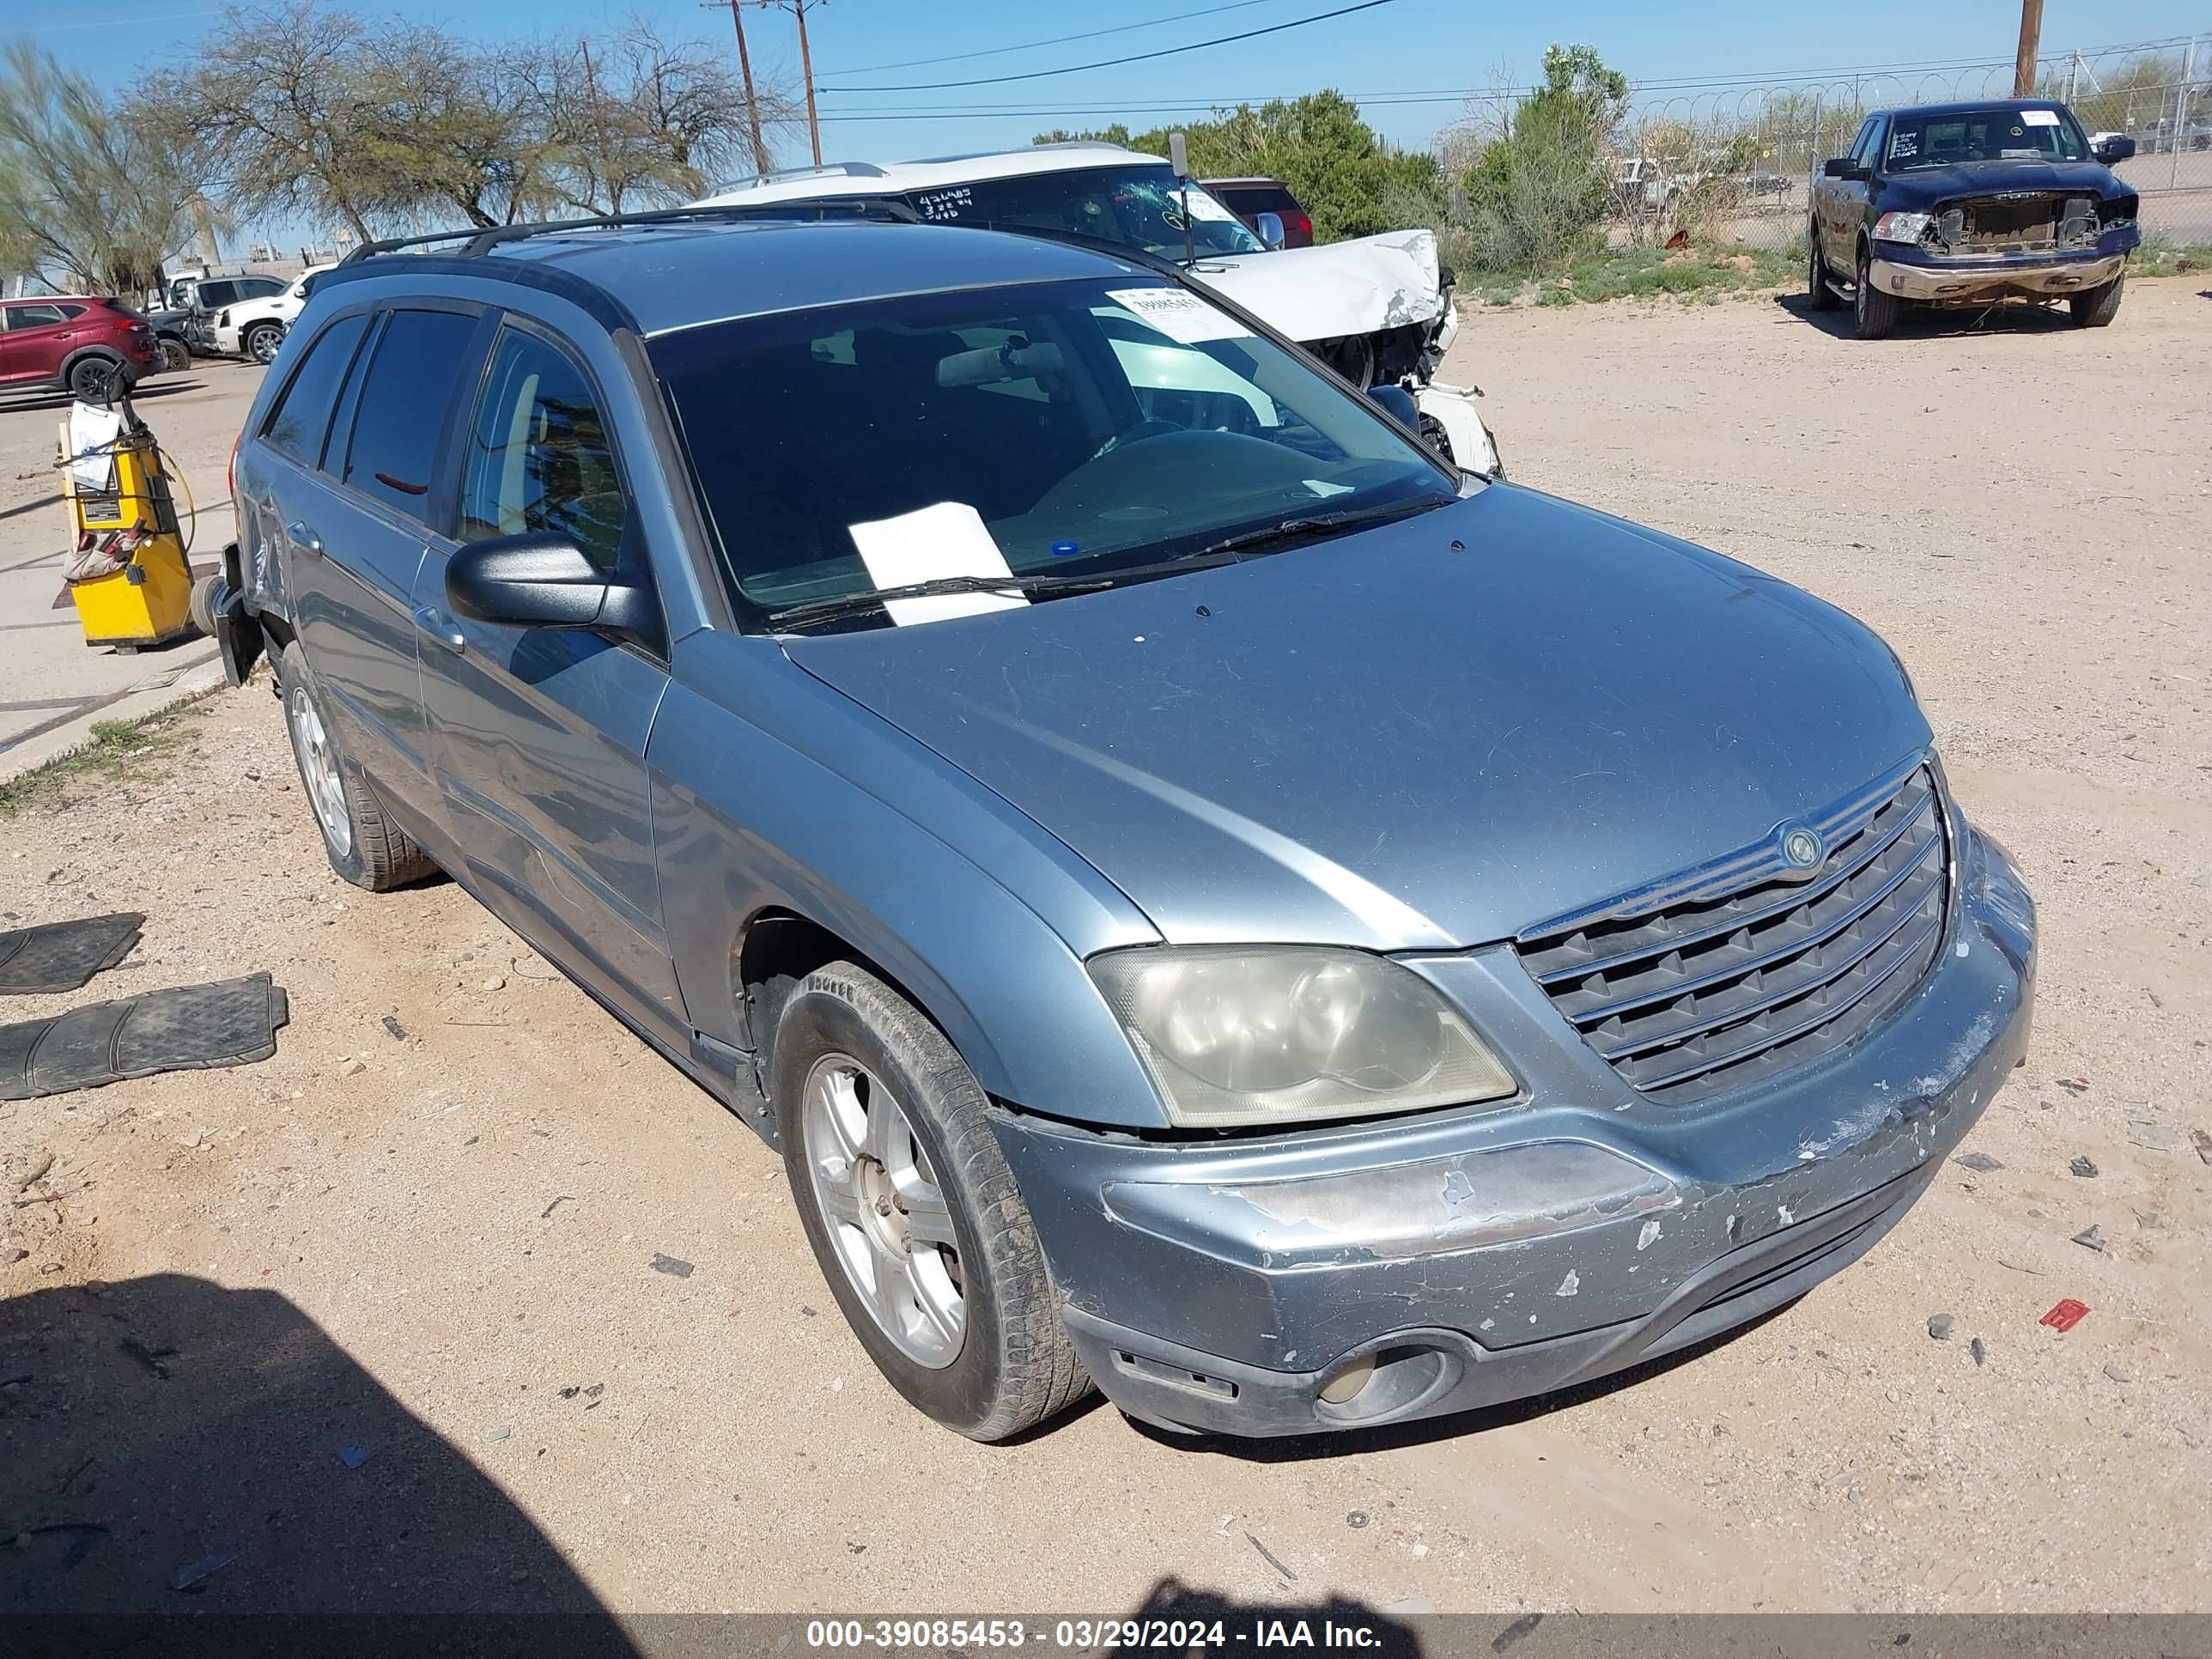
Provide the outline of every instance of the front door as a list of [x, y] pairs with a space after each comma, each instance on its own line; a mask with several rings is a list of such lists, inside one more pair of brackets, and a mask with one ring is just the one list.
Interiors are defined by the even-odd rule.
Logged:
[[433, 760], [452, 827], [474, 882], [497, 906], [527, 911], [557, 932], [591, 988], [672, 1036], [689, 1034], [662, 923], [644, 750], [668, 680], [665, 662], [639, 642], [581, 629], [523, 628], [459, 618], [446, 601], [445, 568], [451, 552], [471, 541], [533, 532], [562, 532], [605, 568], [645, 579], [646, 555], [592, 380], [575, 358], [549, 337], [510, 320], [497, 334], [468, 425], [456, 536], [433, 541], [414, 590]]

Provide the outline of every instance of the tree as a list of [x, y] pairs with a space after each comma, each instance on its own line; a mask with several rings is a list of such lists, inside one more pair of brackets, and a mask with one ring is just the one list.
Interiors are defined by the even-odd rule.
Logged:
[[1612, 198], [1612, 182], [1606, 158], [1609, 140], [1626, 112], [1629, 92], [1626, 76], [1607, 67], [1589, 46], [1552, 46], [1543, 56], [1544, 82], [1514, 105], [1503, 136], [1481, 146], [1460, 181], [1467, 208], [1453, 227], [1468, 258], [1476, 268], [1528, 275], [1554, 271], [1599, 244]]
[[[638, 202], [672, 204], [693, 196], [750, 153], [744, 91], [723, 51], [693, 40], [671, 40], [641, 15], [632, 17], [599, 41], [574, 40], [552, 52], [545, 94], [548, 124], [565, 161], [567, 199], [579, 208], [620, 212]], [[762, 126], [768, 133], [794, 131], [802, 108], [790, 91], [756, 78]]]
[[0, 270], [61, 276], [73, 288], [125, 295], [137, 295], [160, 285], [164, 256], [191, 235], [194, 182], [179, 154], [156, 134], [139, 131], [112, 107], [88, 77], [68, 70], [26, 40], [17, 40], [0, 58]]
[[282, 0], [273, 6], [231, 11], [185, 68], [161, 74], [141, 88], [136, 100], [167, 131], [192, 134], [196, 143], [222, 161], [225, 203], [244, 218], [277, 214], [343, 222], [362, 241], [373, 238], [372, 222], [411, 208], [427, 193], [421, 182], [394, 175], [392, 114], [379, 106], [391, 46], [380, 50], [360, 17], [313, 0]]

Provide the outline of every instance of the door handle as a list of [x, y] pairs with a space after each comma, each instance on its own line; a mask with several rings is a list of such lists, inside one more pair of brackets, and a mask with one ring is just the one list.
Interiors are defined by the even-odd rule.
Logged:
[[319, 536], [304, 521], [295, 520], [285, 526], [285, 534], [295, 548], [319, 558], [324, 556], [324, 546]]
[[434, 606], [426, 605], [415, 609], [413, 617], [417, 626], [447, 650], [456, 654], [464, 654], [467, 647], [467, 636], [453, 620]]

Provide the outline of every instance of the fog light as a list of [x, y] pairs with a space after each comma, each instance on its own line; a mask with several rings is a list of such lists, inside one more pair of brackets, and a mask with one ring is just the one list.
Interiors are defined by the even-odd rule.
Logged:
[[1371, 1353], [1358, 1358], [1324, 1384], [1319, 1398], [1329, 1403], [1340, 1405], [1348, 1402], [1364, 1389], [1373, 1377], [1376, 1366], [1376, 1356]]

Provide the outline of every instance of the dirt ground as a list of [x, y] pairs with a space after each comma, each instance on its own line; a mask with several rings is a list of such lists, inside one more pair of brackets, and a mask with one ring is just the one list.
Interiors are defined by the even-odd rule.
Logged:
[[[2191, 1139], [2212, 1127], [2212, 295], [2186, 279], [2136, 285], [2112, 330], [1917, 322], [1870, 346], [1774, 301], [1473, 313], [1451, 369], [1478, 382], [1516, 477], [1724, 549], [1836, 600], [1881, 628], [1909, 663], [1964, 804], [2016, 854], [2042, 905], [2041, 993], [2030, 1058], [1967, 1142], [2000, 1167], [1946, 1169], [1917, 1211], [1864, 1261], [1790, 1309], [1708, 1352], [1559, 1401], [1373, 1437], [1237, 1449], [1158, 1440], [1097, 1405], [1018, 1446], [981, 1448], [933, 1428], [896, 1400], [838, 1320], [768, 1150], [448, 884], [373, 898], [327, 872], [265, 684], [217, 696], [182, 719], [183, 745], [76, 801], [0, 820], [0, 926], [129, 907], [149, 916], [138, 951], [74, 999], [12, 999], [0, 1017], [265, 969], [290, 991], [292, 1018], [271, 1060], [0, 1108], [9, 1171], [0, 1221], [0, 1607], [177, 1604], [172, 1575], [209, 1610], [310, 1605], [1124, 1613], [1172, 1582], [1249, 1601], [1349, 1597], [1379, 1610], [2212, 1610], [2212, 1303], [2206, 1273], [2212, 1175]], [[2064, 1334], [2037, 1322], [2063, 1297], [2091, 1310]]]

